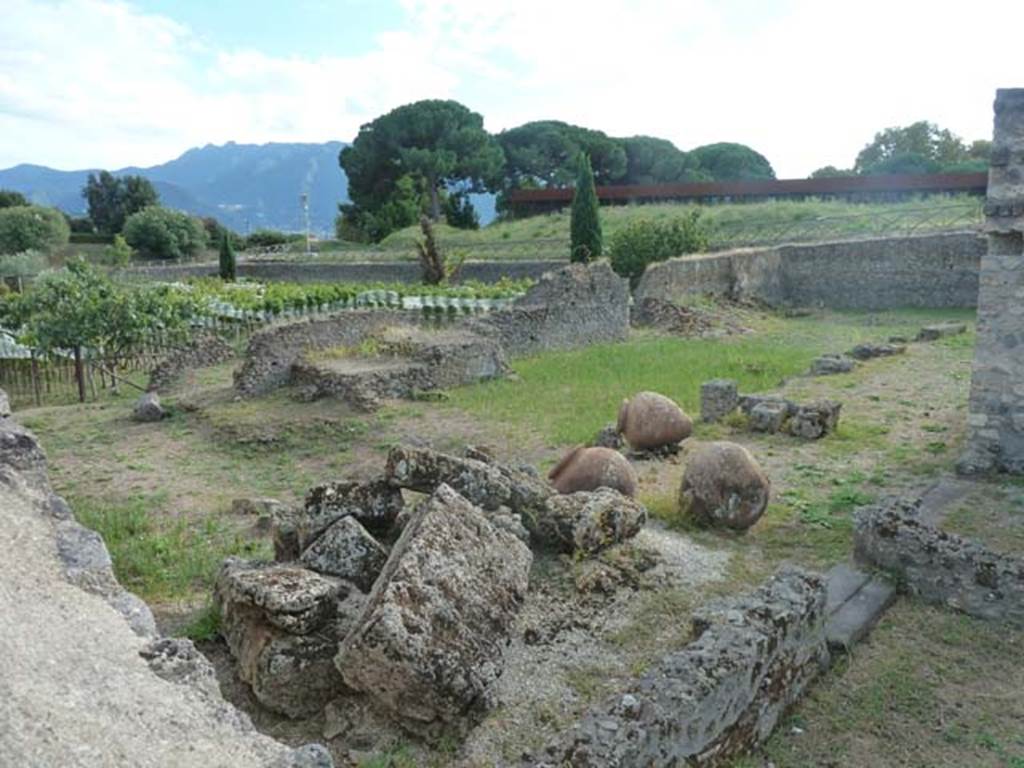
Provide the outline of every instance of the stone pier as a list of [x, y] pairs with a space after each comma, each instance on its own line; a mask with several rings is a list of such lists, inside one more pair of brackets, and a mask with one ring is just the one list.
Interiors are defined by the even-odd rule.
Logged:
[[985, 209], [986, 218], [987, 252], [982, 258], [978, 302], [978, 328], [969, 404], [967, 448], [957, 467], [962, 473], [971, 474], [995, 471], [1024, 473], [1024, 88], [998, 89], [995, 104], [994, 136]]

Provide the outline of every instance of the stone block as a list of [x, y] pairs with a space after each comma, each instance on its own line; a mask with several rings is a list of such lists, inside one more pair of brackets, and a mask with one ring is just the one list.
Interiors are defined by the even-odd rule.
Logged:
[[482, 511], [446, 485], [441, 485], [413, 511], [353, 630], [340, 646], [335, 662], [346, 684], [369, 695], [383, 708], [413, 728], [470, 720], [496, 704], [494, 685], [503, 668], [502, 657], [516, 617], [526, 596], [532, 554], [515, 536], [492, 525]]
[[215, 583], [214, 598], [223, 616], [229, 616], [235, 611], [254, 612], [270, 625], [289, 633], [299, 635], [308, 634], [322, 627], [335, 615], [338, 599], [343, 596], [341, 584], [336, 580], [296, 565], [267, 563], [229, 558], [222, 566]]
[[736, 381], [728, 379], [717, 379], [705, 382], [701, 386], [701, 417], [704, 422], [717, 422], [729, 415], [739, 406], [739, 395]]
[[158, 422], [166, 416], [166, 411], [162, 406], [159, 398], [156, 392], [147, 392], [138, 398], [133, 408], [132, 415], [132, 419], [139, 422]]
[[769, 433], [775, 433], [780, 431], [787, 417], [788, 408], [784, 402], [761, 402], [752, 408], [749, 414], [749, 426], [753, 431]]
[[941, 323], [922, 327], [916, 336], [916, 340], [920, 342], [934, 341], [946, 337], [966, 333], [967, 327], [965, 323]]
[[809, 374], [812, 376], [818, 376], [831, 375], [850, 372], [854, 370], [856, 363], [854, 360], [843, 355], [825, 355], [815, 358], [812, 362]]
[[857, 345], [850, 351], [849, 355], [855, 359], [863, 361], [880, 357], [886, 357], [906, 353], [906, 345], [887, 343], [880, 344], [874, 343], [863, 343]]
[[819, 439], [824, 436], [835, 431], [840, 417], [841, 404], [834, 401], [823, 400], [798, 406], [794, 414], [785, 422], [785, 431], [792, 436], [807, 439]]
[[379, 574], [387, 558], [387, 552], [353, 516], [346, 516], [339, 519], [324, 531], [301, 555], [300, 562], [316, 572], [351, 582], [364, 592], [368, 592]]
[[647, 511], [641, 504], [611, 488], [600, 488], [595, 491], [551, 496], [543, 508], [532, 515], [524, 515], [524, 522], [536, 542], [563, 552], [591, 555], [633, 537], [640, 532], [647, 520]]

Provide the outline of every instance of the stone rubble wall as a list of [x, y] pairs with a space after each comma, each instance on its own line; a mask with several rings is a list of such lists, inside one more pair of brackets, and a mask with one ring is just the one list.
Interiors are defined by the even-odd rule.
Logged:
[[[629, 332], [629, 292], [627, 282], [615, 274], [605, 261], [589, 265], [571, 265], [546, 274], [509, 308], [495, 311], [483, 317], [458, 319], [446, 328], [450, 330], [469, 332], [497, 343], [504, 356], [523, 356], [550, 349], [570, 348], [626, 340]], [[306, 352], [342, 346], [352, 346], [389, 327], [416, 326], [424, 324], [423, 315], [415, 311], [359, 310], [342, 312], [326, 318], [279, 324], [254, 334], [250, 341], [243, 365], [235, 374], [235, 387], [244, 396], [256, 396], [288, 383], [293, 367]]]
[[372, 334], [393, 326], [412, 326], [422, 323], [422, 313], [410, 311], [378, 310], [356, 310], [343, 312], [324, 318], [275, 324], [254, 334], [250, 340], [243, 365], [234, 374], [235, 388], [245, 396], [259, 395], [288, 383], [292, 367], [306, 352], [331, 348], [357, 345]]
[[518, 299], [512, 307], [494, 312], [487, 316], [466, 321], [467, 327], [482, 335], [497, 337], [508, 356], [524, 356], [552, 349], [564, 349], [625, 340], [628, 336], [630, 324], [630, 296], [627, 281], [615, 274], [606, 261], [586, 265], [574, 264], [546, 274], [523, 296]]
[[985, 619], [1003, 621], [1024, 628], [1024, 559], [994, 552], [977, 543], [934, 527], [921, 519], [921, 500], [888, 499], [858, 512], [855, 523], [855, 553], [861, 560], [896, 574], [908, 590], [929, 602]]
[[743, 249], [704, 255], [683, 256], [647, 268], [634, 296], [638, 303], [647, 297], [677, 302], [691, 295], [704, 294], [762, 301], [774, 306], [784, 305], [858, 309], [882, 309], [898, 307], [975, 307], [977, 302], [980, 262], [986, 243], [974, 231], [888, 238], [878, 238]]
[[332, 768], [331, 757], [320, 744], [293, 749], [257, 732], [248, 717], [223, 700], [211, 665], [188, 640], [158, 637], [152, 614], [144, 602], [121, 587], [113, 572], [110, 555], [100, 535], [76, 522], [67, 503], [50, 488], [45, 456], [34, 436], [10, 418], [0, 418], [0, 538], [8, 555], [0, 559], [0, 616], [5, 617], [0, 657], [0, 723], [0, 764], [25, 766], [74, 765], [132, 765], [150, 768], [172, 765], [200, 765], [221, 768], [243, 765], [270, 768]]
[[542, 768], [571, 765], [577, 768], [594, 768], [610, 766], [724, 766], [764, 742], [785, 714], [830, 660], [825, 639], [826, 586], [822, 577], [797, 569], [784, 569], [752, 594], [716, 602], [698, 612], [693, 618], [693, 642], [664, 658], [623, 692], [601, 704], [537, 756], [524, 759], [522, 764]]
[[967, 448], [958, 465], [960, 471], [968, 474], [991, 471], [1024, 472], [1024, 355], [1020, 352], [1024, 339], [1024, 89], [998, 90], [995, 106], [995, 127], [986, 206], [988, 249], [981, 262], [977, 333], [969, 405]]
[[175, 383], [185, 372], [226, 362], [234, 356], [234, 349], [220, 337], [212, 333], [203, 333], [192, 338], [180, 348], [175, 350], [154, 367], [150, 374], [148, 391], [163, 391]]

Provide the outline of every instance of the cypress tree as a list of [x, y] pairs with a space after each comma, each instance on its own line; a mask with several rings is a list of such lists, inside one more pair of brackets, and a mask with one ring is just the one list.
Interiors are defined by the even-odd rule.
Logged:
[[572, 262], [585, 263], [600, 256], [602, 252], [602, 235], [598, 209], [599, 205], [595, 188], [593, 173], [589, 157], [584, 153], [580, 153], [578, 161], [578, 171], [571, 209], [571, 249], [570, 258]]
[[236, 277], [236, 259], [231, 240], [230, 233], [225, 229], [222, 234], [222, 238], [219, 253], [219, 270], [220, 278], [225, 281], [235, 281]]

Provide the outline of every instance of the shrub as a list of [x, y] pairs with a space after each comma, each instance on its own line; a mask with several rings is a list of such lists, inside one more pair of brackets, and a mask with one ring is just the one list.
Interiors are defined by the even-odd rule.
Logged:
[[602, 252], [602, 235], [598, 207], [599, 207], [590, 160], [586, 154], [580, 153], [578, 161], [578, 173], [571, 207], [570, 230], [571, 247], [570, 256], [571, 261], [584, 263], [599, 257]]
[[296, 237], [277, 230], [264, 229], [255, 231], [245, 237], [245, 244], [246, 248], [252, 248], [269, 247], [285, 245]]
[[179, 259], [193, 256], [207, 245], [206, 234], [200, 221], [184, 213], [157, 206], [150, 206], [130, 216], [125, 223], [124, 234], [127, 243], [145, 257], [163, 259]]
[[706, 250], [708, 243], [708, 232], [701, 219], [699, 211], [691, 211], [684, 216], [667, 221], [658, 221], [647, 219], [636, 220], [617, 230], [611, 238], [609, 245], [609, 255], [612, 267], [619, 275], [629, 278], [633, 286], [637, 283], [649, 264], [662, 261], [672, 257]]
[[68, 243], [70, 233], [69, 228], [63, 216], [57, 209], [38, 206], [15, 206], [0, 209], [0, 254], [13, 254], [31, 250], [37, 250], [48, 252]]
[[124, 236], [120, 234], [114, 236], [112, 244], [107, 246], [104, 250], [100, 262], [106, 265], [118, 267], [125, 267], [130, 263], [133, 253], [132, 249], [128, 244]]

